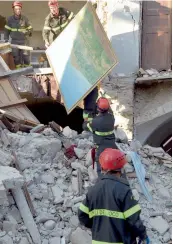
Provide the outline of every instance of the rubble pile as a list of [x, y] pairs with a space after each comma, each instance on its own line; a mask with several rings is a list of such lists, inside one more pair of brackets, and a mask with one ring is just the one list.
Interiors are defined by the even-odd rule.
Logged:
[[[92, 161], [90, 151], [93, 145], [92, 134], [85, 132], [79, 135], [68, 127], [65, 127], [61, 136], [50, 128], [45, 129], [39, 133], [23, 133], [20, 131], [13, 133], [3, 129], [10, 143], [4, 143], [4, 141], [0, 136], [0, 190], [0, 243], [7, 244], [63, 244], [67, 243], [76, 244], [91, 244], [91, 232], [80, 226], [77, 215], [78, 208], [86, 193], [89, 187], [96, 182], [97, 178], [96, 172], [92, 167]], [[133, 150], [139, 153], [147, 174], [146, 177], [146, 184], [153, 198], [151, 203], [147, 201], [140, 188], [138, 181], [134, 172], [134, 168], [130, 158], [125, 170], [131, 186], [134, 196], [139, 202], [142, 208], [142, 218], [148, 230], [148, 234], [152, 240], [152, 244], [170, 243], [171, 237], [172, 214], [171, 211], [171, 157], [165, 153], [162, 149], [146, 146], [142, 147], [139, 142], [132, 141], [131, 144], [117, 143], [125, 151]], [[34, 223], [32, 223], [31, 217], [26, 208], [22, 196], [21, 192], [15, 189], [20, 189], [23, 180], [25, 180], [34, 210]], [[2, 179], [3, 172], [10, 178], [9, 174], [11, 169], [18, 171], [11, 167], [15, 162], [14, 153], [15, 153], [21, 173], [16, 173], [16, 185], [7, 188], [4, 179]], [[66, 153], [68, 148], [74, 146], [75, 155]], [[4, 186], [6, 189], [6, 198], [4, 194]]]
[[154, 77], [152, 78], [161, 77], [159, 76], [163, 77], [172, 76], [172, 70], [169, 69], [169, 70], [162, 71], [160, 72], [155, 69], [151, 68], [151, 69], [144, 70], [141, 68], [140, 68], [138, 73], [138, 77], [148, 78], [149, 77]]

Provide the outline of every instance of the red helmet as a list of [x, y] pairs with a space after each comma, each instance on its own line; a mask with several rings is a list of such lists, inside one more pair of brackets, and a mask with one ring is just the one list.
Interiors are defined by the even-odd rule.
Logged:
[[56, 0], [49, 0], [48, 3], [49, 8], [50, 7], [54, 7], [58, 5], [58, 1]]
[[121, 151], [117, 149], [107, 148], [100, 154], [99, 161], [102, 169], [104, 170], [115, 171], [121, 169], [127, 162], [127, 160], [125, 154]]
[[12, 9], [13, 8], [17, 6], [21, 7], [22, 9], [22, 3], [19, 1], [14, 1], [12, 5]]
[[98, 99], [97, 104], [98, 109], [102, 111], [107, 111], [109, 109], [110, 105], [108, 99], [107, 99], [103, 97], [102, 97]]

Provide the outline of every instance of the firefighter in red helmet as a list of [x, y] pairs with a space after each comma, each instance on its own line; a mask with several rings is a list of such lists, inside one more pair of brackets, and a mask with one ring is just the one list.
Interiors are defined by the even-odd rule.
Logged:
[[42, 34], [43, 35], [43, 39], [45, 43], [46, 48], [48, 48], [50, 45], [58, 36], [67, 26], [74, 17], [74, 16], [73, 12], [61, 7], [59, 7], [59, 4], [57, 0], [49, 0], [48, 3], [48, 4], [50, 11], [49, 15], [46, 17], [44, 26]]
[[101, 170], [99, 162], [98, 163], [99, 156], [104, 149], [108, 147], [115, 148], [117, 148], [115, 144], [114, 124], [115, 122], [114, 116], [111, 110], [109, 102], [105, 97], [100, 97], [97, 102], [97, 105], [98, 115], [94, 117], [91, 121], [85, 121], [83, 125], [84, 130], [92, 132], [93, 136], [93, 140], [96, 147], [96, 158], [95, 158], [97, 165], [97, 170], [98, 176], [101, 176]]
[[[21, 14], [22, 10], [22, 3], [19, 1], [15, 1], [12, 5], [13, 10], [14, 14], [12, 16], [8, 17], [7, 22], [5, 26], [5, 42], [9, 42], [9, 37], [11, 37], [11, 42], [12, 44], [23, 45], [28, 45], [28, 37], [32, 35], [32, 27], [28, 19], [28, 18]], [[30, 66], [30, 60], [29, 53], [26, 51], [21, 50], [13, 47], [12, 52], [14, 58], [14, 62], [17, 69], [20, 68]]]
[[145, 226], [143, 224], [140, 218], [141, 209], [139, 205], [133, 196], [129, 184], [125, 179], [121, 177], [121, 171], [123, 167], [127, 162], [125, 154], [119, 150], [110, 148], [106, 148], [100, 155], [99, 160], [102, 170], [103, 174], [102, 178], [92, 187], [89, 190], [84, 201], [80, 206], [78, 213], [80, 223], [86, 227], [91, 229], [92, 233], [92, 243], [95, 244], [107, 243], [108, 244], [114, 243], [131, 244], [150, 244], [150, 241], [147, 235]]

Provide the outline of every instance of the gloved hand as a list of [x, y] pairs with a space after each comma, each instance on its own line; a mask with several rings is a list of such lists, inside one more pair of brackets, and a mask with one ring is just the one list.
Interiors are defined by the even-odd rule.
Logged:
[[51, 45], [49, 43], [45, 43], [45, 47], [47, 48]]
[[150, 244], [151, 243], [149, 237], [147, 235], [146, 239], [142, 240], [139, 240], [138, 244]]

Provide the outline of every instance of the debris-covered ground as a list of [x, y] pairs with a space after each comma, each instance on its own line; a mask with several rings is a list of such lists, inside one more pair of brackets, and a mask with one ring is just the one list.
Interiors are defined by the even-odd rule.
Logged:
[[[93, 145], [91, 134], [84, 132], [80, 135], [66, 127], [63, 131], [64, 136], [61, 137], [51, 129], [47, 128], [41, 133], [31, 133], [27, 134], [22, 132], [12, 133], [6, 130], [1, 131], [0, 152], [0, 165], [5, 167], [13, 164], [14, 160], [12, 152], [15, 152], [20, 168], [22, 169], [25, 180], [36, 213], [35, 222], [39, 231], [42, 244], [63, 244], [67, 243], [78, 244], [87, 244], [91, 243], [90, 231], [83, 228], [79, 224], [77, 213], [80, 203], [84, 198], [88, 188], [96, 181], [97, 177], [96, 173], [92, 168], [92, 161], [90, 155], [90, 150]], [[171, 170], [172, 165], [170, 156], [164, 153], [163, 149], [146, 146], [141, 147], [140, 143], [133, 141], [130, 145], [121, 143], [119, 145], [123, 150], [128, 151], [131, 149], [139, 153], [146, 172], [146, 184], [153, 198], [152, 203], [148, 202], [142, 192], [137, 178], [134, 178], [134, 168], [129, 158], [129, 163], [126, 167], [126, 172], [133, 191], [134, 196], [139, 202], [142, 208], [142, 218], [148, 230], [148, 234], [153, 244], [171, 243], [172, 215], [171, 211], [172, 207], [171, 196], [172, 189]], [[1, 178], [0, 181], [0, 244], [33, 244], [32, 235], [25, 226], [19, 211], [10, 192], [8, 192], [8, 201], [1, 202]], [[77, 146], [75, 149], [76, 156], [69, 159], [64, 154], [67, 148], [74, 144]]]

